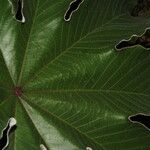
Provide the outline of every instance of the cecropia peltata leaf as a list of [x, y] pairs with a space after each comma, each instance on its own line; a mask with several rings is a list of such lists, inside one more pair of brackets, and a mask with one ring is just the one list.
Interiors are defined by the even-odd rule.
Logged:
[[72, 0], [24, 0], [23, 7], [24, 23], [16, 20], [12, 10], [16, 10], [15, 0], [10, 1], [6, 0], [0, 0], [0, 132], [4, 129], [9, 118], [14, 117], [17, 121], [17, 129], [11, 135], [8, 149], [13, 150], [38, 150], [41, 146], [49, 150], [84, 150], [88, 149], [97, 150], [146, 150], [150, 149], [150, 132], [144, 127], [129, 121], [128, 117], [135, 114], [140, 113], [148, 114], [150, 111], [150, 52], [139, 45], [126, 49], [121, 52], [115, 51], [115, 47], [122, 39], [128, 39], [133, 35], [142, 35], [150, 25], [149, 13], [147, 12], [139, 16], [132, 16], [131, 12], [137, 4], [137, 0], [84, 0], [78, 9], [72, 15], [70, 21], [65, 21], [64, 16]]

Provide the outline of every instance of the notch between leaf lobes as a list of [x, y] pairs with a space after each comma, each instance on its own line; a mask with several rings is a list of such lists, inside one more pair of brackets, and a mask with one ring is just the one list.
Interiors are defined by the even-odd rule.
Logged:
[[8, 122], [5, 128], [3, 129], [0, 141], [0, 149], [3, 150], [4, 150], [8, 147], [9, 143], [9, 135], [12, 130], [16, 127], [17, 122], [15, 118], [10, 118], [8, 121]]
[[117, 51], [120, 51], [126, 48], [133, 47], [138, 45], [141, 46], [146, 49], [150, 49], [150, 28], [149, 28], [145, 30], [144, 34], [140, 35], [142, 36], [134, 35], [128, 40], [121, 40], [115, 47]]
[[128, 117], [130, 118], [128, 118], [130, 122], [140, 124], [150, 131], [150, 115], [142, 114], [144, 113], [140, 113], [138, 114], [133, 115]]
[[70, 3], [69, 7], [64, 16], [64, 20], [66, 21], [70, 21], [73, 13], [74, 12], [78, 10], [80, 5], [85, 1], [83, 0], [74, 0], [74, 1]]
[[17, 22], [25, 23], [25, 17], [23, 12], [24, 4], [24, 0], [17, 0], [17, 2], [11, 1], [13, 0], [8, 0], [12, 8], [12, 12], [14, 16], [15, 20], [19, 21]]

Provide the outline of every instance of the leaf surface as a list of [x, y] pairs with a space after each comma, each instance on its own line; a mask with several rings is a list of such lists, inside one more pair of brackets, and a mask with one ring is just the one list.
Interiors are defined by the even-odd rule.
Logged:
[[[90, 147], [94, 150], [146, 150], [150, 148], [150, 136], [149, 131], [139, 125], [129, 122], [128, 116], [138, 113], [144, 113], [148, 114], [150, 110], [150, 53], [140, 46], [129, 48], [120, 53], [116, 52], [115, 47], [122, 39], [129, 39], [133, 34], [141, 35], [150, 25], [149, 12], [136, 18], [130, 15], [137, 2], [136, 0], [85, 0], [80, 7], [72, 16], [70, 22], [65, 22], [63, 18], [71, 0], [28, 0], [24, 1], [24, 14], [26, 21], [23, 25], [13, 18], [12, 7], [8, 1], [0, 0], [0, 99], [0, 131], [4, 128], [7, 121], [11, 116], [15, 117], [17, 121], [17, 128], [11, 136], [11, 142], [8, 149], [19, 150], [29, 149], [34, 150], [40, 149], [40, 144], [44, 144], [49, 150], [86, 150], [86, 147]], [[15, 87], [19, 87], [23, 90], [20, 96], [16, 95]]]

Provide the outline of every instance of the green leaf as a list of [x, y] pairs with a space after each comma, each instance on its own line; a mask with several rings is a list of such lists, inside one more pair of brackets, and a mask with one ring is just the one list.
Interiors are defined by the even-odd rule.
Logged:
[[0, 131], [2, 131], [10, 117], [14, 117], [17, 121], [17, 128], [11, 136], [11, 141], [8, 149], [13, 150], [36, 150], [40, 149], [40, 144], [44, 144], [49, 150], [86, 150], [86, 147], [90, 147], [94, 150], [146, 150], [150, 149], [150, 133], [142, 126], [129, 122], [128, 117], [137, 113], [144, 113], [148, 114], [150, 111], [150, 53], [140, 46], [129, 48], [120, 53], [116, 52], [115, 47], [122, 39], [128, 39], [135, 34], [140, 35], [144, 33], [144, 30], [150, 26], [149, 13], [138, 17], [134, 17], [130, 15], [131, 10], [136, 6], [137, 0], [85, 0], [77, 11], [73, 13], [70, 22], [64, 22], [64, 15], [69, 6], [71, 0], [24, 0], [24, 14], [26, 21], [23, 25], [14, 19], [12, 12], [12, 7], [7, 0], [0, 0]]

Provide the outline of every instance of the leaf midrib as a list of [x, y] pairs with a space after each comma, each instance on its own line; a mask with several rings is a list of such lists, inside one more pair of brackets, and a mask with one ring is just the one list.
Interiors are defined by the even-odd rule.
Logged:
[[8, 67], [5, 59], [4, 58], [3, 52], [2, 51], [0, 47], [0, 52], [2, 56], [3, 60], [4, 63], [7, 69], [8, 73], [13, 85], [16, 85], [15, 80], [14, 80]]
[[25, 90], [25, 93], [39, 93], [37, 94], [44, 93], [75, 93], [79, 92], [84, 93], [102, 93], [100, 92], [105, 93], [110, 93], [123, 94], [134, 95], [143, 96], [150, 97], [150, 94], [143, 93], [137, 92], [127, 91], [115, 90], [111, 90], [95, 89], [60, 89], [52, 90], [46, 89], [48, 90], [44, 89], [45, 90], [41, 89], [42, 90], [38, 89], [40, 90]]
[[42, 73], [44, 69], [48, 67], [49, 65], [53, 63], [66, 53], [78, 43], [82, 40], [84, 39], [91, 34], [92, 34], [97, 31], [101, 29], [102, 31], [103, 27], [107, 26], [105, 25], [110, 25], [108, 24], [112, 23], [112, 21], [116, 20], [125, 15], [128, 15], [125, 13], [123, 13], [113, 18], [104, 24], [101, 25], [101, 26], [94, 29], [86, 34], [81, 38], [72, 44], [71, 46], [64, 50], [61, 51], [63, 52], [58, 55], [52, 60], [45, 65], [39, 70], [38, 70], [36, 74], [35, 72], [35, 75], [31, 78], [24, 84], [22, 85], [23, 87], [40, 75], [40, 73]]
[[29, 34], [28, 39], [26, 46], [24, 55], [21, 68], [19, 76], [17, 85], [19, 85], [21, 82], [23, 72], [25, 61], [25, 60], [27, 53], [28, 47], [30, 42], [29, 42], [31, 37], [32, 29], [33, 31], [33, 26], [35, 23], [37, 12], [38, 10], [39, 0], [37, 0], [37, 2], [34, 15], [33, 18], [32, 24], [31, 25]]
[[[26, 98], [25, 99], [21, 98], [19, 98], [21, 101], [21, 103], [29, 117], [33, 124], [39, 134], [40, 134], [37, 128], [29, 114], [24, 105], [22, 101], [23, 101], [27, 102], [32, 108], [31, 104], [38, 108], [45, 113], [50, 115], [51, 116], [52, 116], [58, 120], [62, 122], [62, 123], [67, 125], [76, 131], [80, 134], [81, 134], [86, 137], [86, 138], [90, 140], [94, 143], [98, 145], [103, 149], [101, 150], [106, 150], [101, 144], [95, 141], [94, 140], [94, 139], [89, 137], [89, 136], [82, 132], [78, 129], [70, 124], [64, 120], [60, 118], [56, 115], [51, 112], [46, 110], [43, 108], [42, 108], [36, 104], [28, 100], [27, 97], [28, 96], [24, 95]], [[41, 135], [39, 136], [43, 139]], [[46, 143], [45, 140], [44, 142]]]

